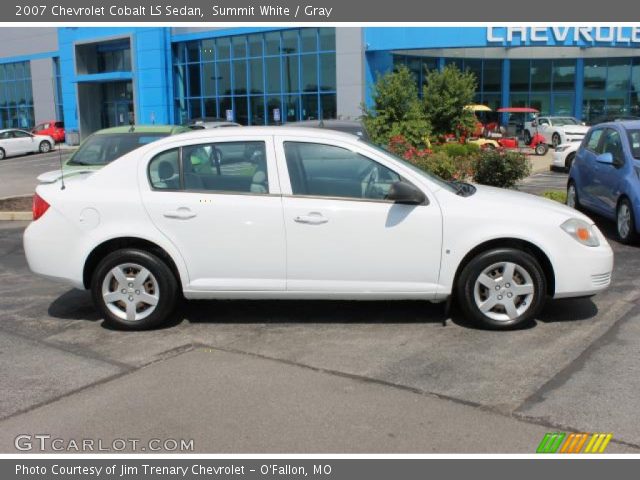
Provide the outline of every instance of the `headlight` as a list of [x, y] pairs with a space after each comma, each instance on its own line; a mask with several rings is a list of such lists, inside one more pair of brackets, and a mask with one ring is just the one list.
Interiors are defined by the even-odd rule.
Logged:
[[600, 243], [596, 232], [596, 228], [585, 221], [577, 218], [573, 218], [564, 222], [561, 226], [562, 229], [580, 243], [587, 246], [595, 247], [600, 245]]

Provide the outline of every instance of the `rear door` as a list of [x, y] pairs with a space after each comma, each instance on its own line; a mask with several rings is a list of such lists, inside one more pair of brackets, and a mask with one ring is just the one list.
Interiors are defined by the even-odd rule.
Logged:
[[181, 253], [189, 271], [189, 290], [194, 297], [200, 292], [206, 298], [207, 292], [262, 291], [279, 291], [285, 289], [285, 239], [281, 200], [271, 137], [255, 136], [240, 140], [216, 137], [215, 141], [200, 140], [175, 148], [152, 151], [148, 169], [141, 173], [140, 185], [144, 204], [155, 226], [168, 237]]
[[23, 154], [33, 152], [35, 143], [33, 136], [26, 132], [19, 130], [13, 130], [12, 133], [14, 138], [15, 154]]

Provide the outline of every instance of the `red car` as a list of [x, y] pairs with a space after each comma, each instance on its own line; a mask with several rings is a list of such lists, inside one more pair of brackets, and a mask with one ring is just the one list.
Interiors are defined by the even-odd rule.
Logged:
[[60, 121], [51, 120], [39, 124], [34, 127], [31, 131], [31, 133], [39, 135], [47, 135], [53, 138], [56, 143], [65, 141], [65, 136], [64, 123]]

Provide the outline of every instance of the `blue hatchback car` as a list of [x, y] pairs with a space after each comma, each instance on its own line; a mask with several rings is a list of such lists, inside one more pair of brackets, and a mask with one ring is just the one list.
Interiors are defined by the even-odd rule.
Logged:
[[638, 239], [640, 222], [640, 121], [623, 121], [599, 124], [589, 130], [577, 152], [569, 174], [567, 190], [567, 205], [591, 211], [615, 221], [619, 238], [624, 243], [632, 243]]

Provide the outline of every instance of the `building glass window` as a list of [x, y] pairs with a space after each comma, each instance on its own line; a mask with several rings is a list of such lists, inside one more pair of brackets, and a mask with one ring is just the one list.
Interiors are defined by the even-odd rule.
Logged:
[[584, 76], [584, 88], [582, 110], [582, 116], [583, 120], [590, 122], [602, 116], [629, 115], [640, 116], [640, 107], [638, 95], [638, 89], [640, 85], [640, 58], [624, 57], [626, 58], [613, 58], [585, 59]]
[[33, 91], [32, 93], [30, 61], [10, 63], [0, 65], [0, 128], [14, 128], [27, 129], [31, 128], [34, 124]]
[[199, 40], [173, 44], [175, 122], [182, 123], [200, 116], [217, 116], [226, 118], [229, 113], [237, 123], [250, 125], [261, 125], [320, 118], [335, 118], [337, 113], [336, 96], [335, 28], [301, 28]]

